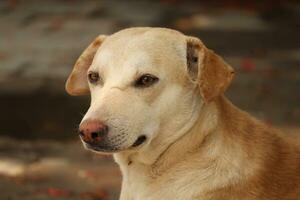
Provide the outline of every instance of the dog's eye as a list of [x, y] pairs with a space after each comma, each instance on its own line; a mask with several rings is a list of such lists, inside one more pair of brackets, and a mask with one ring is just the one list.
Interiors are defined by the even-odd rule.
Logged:
[[90, 83], [94, 84], [98, 82], [100, 78], [98, 73], [96, 72], [89, 72], [88, 75], [88, 79]]
[[158, 81], [159, 80], [158, 78], [154, 76], [149, 74], [144, 74], [146, 75], [143, 75], [136, 80], [135, 85], [137, 87], [148, 87], [152, 85]]

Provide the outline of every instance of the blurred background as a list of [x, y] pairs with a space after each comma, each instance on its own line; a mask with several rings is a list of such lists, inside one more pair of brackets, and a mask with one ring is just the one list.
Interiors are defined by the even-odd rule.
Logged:
[[136, 26], [156, 26], [173, 28], [188, 34], [200, 37], [205, 44], [227, 60], [238, 71], [235, 79], [227, 94], [233, 103], [269, 124], [279, 128], [292, 136], [300, 135], [300, 5], [298, 0], [225, 0], [195, 1], [173, 0], [139, 0], [133, 1], [115, 0], [0, 0], [0, 106], [1, 110], [0, 121], [0, 200], [31, 200], [70, 199], [105, 200], [118, 198], [121, 178], [118, 167], [109, 156], [99, 156], [83, 150], [76, 133], [77, 126], [89, 105], [89, 97], [69, 97], [64, 90], [64, 83], [76, 60], [87, 45], [99, 34], [110, 34], [124, 28]]

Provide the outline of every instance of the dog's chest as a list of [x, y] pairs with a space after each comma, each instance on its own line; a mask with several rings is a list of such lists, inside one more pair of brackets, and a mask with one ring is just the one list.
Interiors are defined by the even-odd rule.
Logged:
[[[123, 187], [124, 187], [122, 192], [126, 193], [131, 197], [127, 200], [141, 200], [139, 199], [148, 200], [171, 199], [177, 199], [188, 200], [194, 199], [197, 195], [199, 198], [199, 193], [202, 193], [200, 188], [198, 184], [194, 184], [196, 180], [195, 176], [191, 175], [183, 176], [185, 175], [177, 174], [172, 173], [172, 175], [168, 176], [161, 176], [153, 177], [153, 174], [146, 168], [137, 167], [131, 166], [123, 175]], [[194, 179], [191, 179], [193, 176]]]

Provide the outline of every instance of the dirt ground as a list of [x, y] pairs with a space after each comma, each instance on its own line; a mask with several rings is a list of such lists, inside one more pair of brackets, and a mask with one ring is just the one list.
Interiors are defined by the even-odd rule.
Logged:
[[[67, 200], [111, 200], [118, 199], [120, 189], [121, 175], [117, 164], [113, 161], [111, 156], [105, 156], [96, 154], [85, 150], [79, 141], [79, 139], [71, 141], [49, 141], [45, 140], [23, 141], [22, 142], [12, 139], [4, 138], [0, 138], [0, 200], [50, 200], [54, 199]], [[292, 137], [299, 138], [300, 134], [300, 128], [286, 127], [279, 128], [286, 134]]]
[[102, 200], [117, 199], [119, 192], [121, 178], [118, 166], [115, 164], [110, 156], [101, 156], [84, 150], [79, 140], [58, 142], [60, 141], [19, 141], [12, 139], [4, 138], [0, 138], [0, 200], [43, 200], [45, 199], [50, 200], [54, 199], [69, 200], [85, 199], [88, 200]]

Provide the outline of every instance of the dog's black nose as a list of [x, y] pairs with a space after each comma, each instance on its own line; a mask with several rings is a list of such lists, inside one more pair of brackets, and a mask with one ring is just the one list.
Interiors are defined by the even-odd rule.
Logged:
[[87, 143], [92, 144], [99, 142], [103, 137], [107, 135], [109, 130], [107, 125], [106, 125], [100, 121], [94, 120], [84, 120], [86, 121], [82, 122], [79, 128], [79, 134], [83, 141]]

